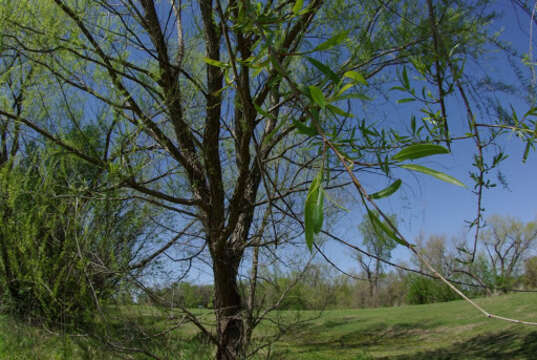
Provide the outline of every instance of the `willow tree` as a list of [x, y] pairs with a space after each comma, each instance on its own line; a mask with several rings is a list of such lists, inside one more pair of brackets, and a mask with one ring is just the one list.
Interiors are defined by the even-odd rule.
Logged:
[[[492, 38], [487, 27], [492, 19], [487, 12], [489, 1], [449, 1], [273, 0], [256, 2], [248, 0], [169, 0], [48, 0], [2, 1], [2, 47], [16, 53], [40, 70], [29, 99], [39, 110], [17, 113], [4, 106], [0, 111], [2, 118], [27, 127], [110, 174], [111, 187], [124, 186], [138, 191], [140, 201], [147, 201], [175, 214], [178, 236], [171, 238], [165, 247], [146, 259], [154, 259], [181, 238], [183, 224], [196, 223], [210, 254], [215, 288], [216, 335], [211, 337], [217, 346], [217, 359], [246, 357], [253, 324], [243, 312], [246, 303], [237, 286], [238, 269], [249, 248], [277, 247], [279, 239], [270, 225], [274, 218], [285, 216], [304, 226], [307, 245], [313, 249], [315, 234], [322, 230], [324, 197], [331, 185], [341, 185], [346, 171], [359, 189], [365, 205], [370, 198], [355, 177], [372, 169], [390, 178], [394, 166], [420, 172], [460, 185], [458, 181], [438, 171], [407, 162], [422, 156], [447, 152], [459, 137], [450, 130], [446, 102], [449, 96], [460, 96], [468, 107], [469, 138], [475, 139], [478, 156], [476, 177], [478, 193], [487, 184], [483, 177], [501, 157], [487, 165], [482, 150], [489, 143], [483, 139], [487, 124], [478, 124], [465, 89], [467, 82], [464, 63], [480, 56]], [[383, 125], [363, 110], [368, 100], [380, 93], [393, 99], [388, 90], [395, 80], [399, 85], [394, 89], [401, 103], [412, 101], [421, 105], [421, 118], [400, 119], [410, 131], [396, 122]], [[67, 124], [97, 124], [106, 133], [103, 150], [84, 151], [64, 137], [60, 128]], [[58, 103], [68, 104], [80, 110], [79, 116], [58, 117]], [[308, 190], [303, 218], [295, 200], [289, 201], [289, 196]], [[370, 211], [370, 220], [405, 244], [392, 228]], [[67, 96], [61, 101], [47, 99], [47, 94], [61, 91]], [[387, 196], [397, 190], [398, 181], [375, 197]], [[520, 132], [522, 137], [533, 135], [525, 129]], [[393, 158], [393, 151], [406, 148]], [[424, 91], [415, 89], [420, 81]], [[313, 180], [303, 181], [302, 174]]]

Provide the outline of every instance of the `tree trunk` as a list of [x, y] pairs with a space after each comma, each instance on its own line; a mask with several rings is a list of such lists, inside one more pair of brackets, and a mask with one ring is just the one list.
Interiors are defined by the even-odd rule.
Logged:
[[224, 251], [213, 258], [213, 270], [215, 282], [215, 309], [217, 325], [217, 333], [218, 345], [216, 357], [217, 360], [233, 360], [241, 358], [242, 349], [241, 344], [241, 337], [243, 330], [243, 324], [241, 315], [242, 307], [242, 302], [237, 283], [238, 266], [242, 255], [227, 251]]
[[371, 304], [373, 300], [373, 290], [374, 286], [373, 282], [372, 275], [371, 271], [367, 271], [367, 275], [369, 292], [369, 299], [368, 304]]

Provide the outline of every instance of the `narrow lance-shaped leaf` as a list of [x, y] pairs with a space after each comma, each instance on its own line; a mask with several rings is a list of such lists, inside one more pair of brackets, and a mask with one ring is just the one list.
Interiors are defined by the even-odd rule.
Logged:
[[337, 92], [336, 97], [338, 97], [348, 90], [349, 89], [355, 86], [355, 84], [351, 82], [346, 84]]
[[206, 57], [203, 57], [202, 60], [206, 63], [213, 66], [222, 68], [226, 68], [230, 66], [230, 65], [217, 60]]
[[430, 175], [436, 178], [449, 183], [462, 187], [466, 187], [462, 182], [451, 176], [441, 172], [422, 166], [414, 164], [404, 164], [399, 167], [407, 169], [419, 172]]
[[303, 7], [303, 0], [296, 0], [296, 1], [292, 9], [292, 12], [296, 15], [298, 14]]
[[440, 145], [432, 144], [414, 144], [416, 145], [411, 145], [403, 149], [392, 157], [393, 160], [398, 161], [411, 160], [429, 156], [437, 154], [442, 154], [449, 153], [449, 150], [444, 147]]
[[348, 36], [349, 31], [344, 31], [342, 32], [337, 34], [332, 37], [326, 41], [317, 46], [314, 50], [315, 51], [320, 51], [329, 49], [335, 46], [340, 44], [345, 40], [347, 39], [347, 34]]
[[314, 102], [322, 108], [326, 107], [327, 102], [321, 90], [317, 87], [313, 85], [309, 87], [310, 95]]
[[404, 67], [402, 73], [402, 81], [405, 88], [408, 89], [410, 88], [409, 80], [407, 72], [406, 67]]
[[318, 134], [317, 130], [315, 128], [311, 127], [310, 127], [299, 121], [294, 121], [293, 123], [296, 128], [298, 133], [312, 137]]
[[532, 147], [534, 146], [530, 139], [529, 141], [528, 139], [523, 155], [522, 162], [525, 163], [526, 163], [527, 159], [529, 155], [529, 153]]
[[381, 236], [381, 232], [383, 232], [398, 243], [404, 246], [409, 247], [410, 245], [404, 240], [399, 238], [391, 228], [386, 224], [379, 219], [376, 213], [368, 209], [368, 213], [370, 220], [377, 235]]
[[307, 60], [318, 69], [335, 83], [339, 83], [340, 79], [340, 77], [335, 73], [326, 65], [315, 59], [311, 57], [306, 57]]
[[403, 182], [399, 179], [386, 188], [378, 192], [374, 193], [369, 196], [372, 199], [378, 199], [383, 198], [389, 196], [394, 193], [398, 190], [402, 183]]
[[314, 239], [314, 234], [321, 232], [323, 221], [323, 214], [324, 192], [321, 184], [322, 180], [322, 171], [320, 171], [311, 183], [307, 196], [305, 204], [305, 231], [306, 243], [310, 251], [312, 250]]
[[405, 103], [417, 101], [416, 100], [415, 98], [403, 98], [396, 101], [398, 102], [396, 103], [400, 104]]
[[254, 103], [254, 107], [259, 114], [263, 115], [263, 117], [271, 119], [274, 119], [274, 116], [268, 112], [261, 108], [261, 107]]
[[367, 85], [367, 82], [363, 75], [361, 73], [354, 71], [348, 71], [343, 75], [353, 80], [354, 83], [360, 83], [364, 85]]
[[317, 234], [322, 230], [322, 227], [324, 219], [324, 190], [321, 185], [320, 185], [317, 193], [315, 197], [314, 220], [314, 224], [313, 222], [314, 228], [314, 233]]
[[338, 95], [338, 100], [354, 99], [358, 99], [366, 101], [370, 101], [373, 99], [368, 96], [364, 94], [358, 93], [348, 93], [350, 94], [342, 95]]
[[335, 106], [330, 104], [327, 104], [326, 108], [336, 114], [341, 116], [353, 118], [354, 116], [355, 115], [346, 112], [338, 107]]

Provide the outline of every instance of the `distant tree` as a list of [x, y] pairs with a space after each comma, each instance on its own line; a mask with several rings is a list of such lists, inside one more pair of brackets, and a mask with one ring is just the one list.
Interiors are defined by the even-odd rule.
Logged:
[[537, 289], [537, 256], [533, 256], [525, 261], [524, 282], [526, 287], [530, 289]]
[[[450, 253], [446, 236], [442, 235], [429, 235], [425, 241], [424, 239], [424, 235], [420, 234], [416, 240], [416, 245], [418, 250], [433, 267], [443, 275], [450, 276], [453, 271], [454, 256]], [[422, 263], [416, 259], [412, 260], [419, 266], [421, 271], [426, 271]]]
[[488, 228], [482, 233], [483, 243], [490, 262], [491, 268], [495, 276], [495, 286], [502, 291], [506, 291], [513, 286], [516, 280], [516, 276], [521, 272], [523, 263], [530, 255], [530, 250], [534, 247], [537, 242], [537, 222], [532, 222], [524, 223], [519, 220], [512, 217], [507, 217], [496, 215], [488, 219]]
[[[375, 257], [368, 256], [361, 253], [357, 254], [357, 259], [362, 272], [366, 275], [369, 286], [369, 296], [374, 306], [377, 303], [376, 298], [379, 285], [379, 280], [383, 273], [383, 263], [381, 259], [389, 260], [391, 257], [391, 253], [398, 243], [373, 222], [370, 216], [365, 216], [358, 228], [362, 238], [362, 243], [367, 252], [375, 256]], [[393, 224], [396, 224], [396, 216], [391, 214], [390, 218]]]

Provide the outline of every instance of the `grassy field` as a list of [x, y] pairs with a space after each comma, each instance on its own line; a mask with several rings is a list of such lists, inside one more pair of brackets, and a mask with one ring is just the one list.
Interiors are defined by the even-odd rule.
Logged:
[[[537, 327], [524, 326], [484, 317], [463, 300], [446, 303], [389, 308], [328, 311], [319, 319], [279, 344], [282, 359], [344, 359], [355, 360], [372, 358], [377, 359], [414, 359], [418, 360], [435, 359], [537, 359]], [[537, 294], [516, 294], [506, 296], [478, 299], [477, 303], [483, 306], [490, 312], [500, 315], [537, 322]]]
[[[274, 359], [344, 359], [355, 360], [378, 359], [414, 359], [418, 360], [433, 359], [537, 359], [537, 327], [519, 325], [483, 317], [469, 305], [461, 301], [447, 303], [374, 309], [325, 311], [320, 317], [295, 328], [278, 342], [273, 351]], [[120, 359], [118, 355], [103, 349], [98, 343], [86, 338], [53, 335], [43, 330], [20, 324], [5, 316], [0, 318], [0, 359], [76, 359]], [[152, 348], [164, 359], [181, 358], [190, 360], [210, 358], [211, 350], [191, 340], [195, 333], [192, 327], [187, 326], [165, 334]], [[515, 294], [506, 296], [478, 299], [477, 302], [491, 312], [500, 315], [537, 322], [537, 294]], [[315, 312], [300, 312], [300, 318], [314, 318], [319, 314]], [[298, 313], [282, 313], [284, 318], [290, 319]], [[145, 313], [146, 321], [158, 321], [150, 314]], [[145, 354], [136, 354], [135, 359], [147, 359]], [[267, 325], [259, 331], [266, 332], [270, 331]], [[133, 333], [135, 328], [127, 328]]]

